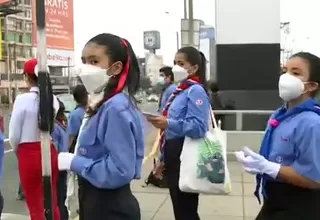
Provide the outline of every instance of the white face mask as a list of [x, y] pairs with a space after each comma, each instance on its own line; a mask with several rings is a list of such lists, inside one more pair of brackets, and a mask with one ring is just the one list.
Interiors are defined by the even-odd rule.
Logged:
[[172, 73], [173, 71], [175, 81], [180, 81], [187, 78], [188, 76], [189, 75], [187, 70], [182, 67], [178, 65], [174, 65], [172, 69]]
[[99, 67], [92, 65], [87, 64], [83, 64], [81, 68], [79, 69], [80, 71], [78, 76], [79, 76], [88, 93], [91, 94], [96, 92], [105, 85], [108, 81], [110, 77], [107, 73], [108, 70], [107, 69], [103, 69]]
[[278, 85], [279, 87], [279, 96], [286, 102], [288, 102], [292, 100], [297, 98], [304, 93], [304, 91], [305, 87], [303, 82], [298, 78], [294, 76], [289, 73], [285, 73], [280, 76]]

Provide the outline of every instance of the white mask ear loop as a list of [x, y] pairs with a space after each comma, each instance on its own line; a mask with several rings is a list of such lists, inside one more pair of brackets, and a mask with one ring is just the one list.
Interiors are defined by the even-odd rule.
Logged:
[[311, 93], [315, 91], [317, 93], [319, 89], [319, 84], [315, 82], [304, 82], [304, 86], [306, 89], [305, 85], [309, 83], [313, 83], [317, 85], [317, 89], [313, 91], [309, 91], [307, 90], [302, 93], [303, 94], [307, 94], [305, 93], [311, 92]]

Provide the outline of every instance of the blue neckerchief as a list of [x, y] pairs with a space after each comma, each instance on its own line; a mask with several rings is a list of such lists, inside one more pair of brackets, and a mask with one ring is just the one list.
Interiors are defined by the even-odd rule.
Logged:
[[[318, 103], [315, 99], [310, 99], [306, 101], [289, 110], [284, 106], [283, 106], [277, 110], [276, 111], [273, 115], [273, 117], [268, 121], [272, 120], [272, 119], [277, 121], [277, 125], [276, 126], [268, 125], [268, 127], [265, 133], [261, 146], [260, 151], [259, 153], [267, 159], [268, 159], [271, 150], [271, 146], [272, 136], [273, 132], [281, 122], [288, 118], [298, 114], [302, 112], [309, 111], [315, 112], [316, 113], [320, 115], [320, 107]], [[266, 196], [265, 189], [265, 185], [268, 179], [272, 178], [265, 174], [259, 174], [257, 175], [256, 176], [256, 189], [254, 193], [254, 194], [257, 198], [259, 202], [260, 205], [261, 203], [260, 195], [259, 195], [261, 183], [262, 183], [262, 193], [265, 198]]]

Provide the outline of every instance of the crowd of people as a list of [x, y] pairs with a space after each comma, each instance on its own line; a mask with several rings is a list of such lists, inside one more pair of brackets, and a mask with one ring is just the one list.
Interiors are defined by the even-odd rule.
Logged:
[[[133, 180], [141, 178], [141, 171], [144, 154], [144, 118], [162, 133], [159, 143], [161, 150], [159, 170], [165, 172], [175, 218], [177, 220], [199, 220], [198, 208], [199, 202], [199, 193], [182, 192], [179, 187], [180, 157], [185, 137], [193, 139], [203, 138], [209, 129], [210, 112], [212, 108], [219, 110], [224, 108], [217, 84], [213, 83], [207, 88], [206, 83], [206, 59], [203, 54], [193, 47], [183, 47], [176, 52], [174, 59], [174, 66], [161, 68], [159, 82], [163, 83], [164, 87], [157, 115], [144, 114], [139, 110], [134, 97], [139, 88], [140, 71], [137, 59], [131, 46], [127, 40], [112, 34], [99, 34], [88, 41], [82, 52], [83, 68], [79, 75], [82, 83], [74, 89], [73, 96], [77, 106], [66, 119], [64, 104], [55, 97], [51, 96], [53, 109], [51, 153], [53, 210], [55, 220], [69, 220], [69, 213], [65, 203], [67, 191], [67, 172], [73, 172], [78, 176], [79, 192], [78, 190], [80, 220], [141, 220], [140, 204], [131, 191], [130, 184]], [[235, 153], [246, 172], [257, 176], [257, 185], [256, 194], [258, 198], [261, 187], [264, 203], [256, 220], [300, 220], [304, 219], [313, 220], [319, 219], [318, 205], [320, 200], [320, 163], [318, 159], [320, 148], [316, 145], [320, 144], [320, 107], [314, 98], [318, 90], [320, 81], [320, 58], [308, 53], [297, 53], [290, 58], [286, 66], [286, 73], [282, 74], [279, 81], [279, 93], [285, 104], [274, 113], [270, 118], [259, 154], [247, 148]], [[41, 162], [41, 150], [39, 126], [39, 96], [37, 66], [37, 60], [33, 59], [25, 63], [23, 74], [30, 91], [18, 96], [15, 100], [9, 127], [9, 137], [10, 143], [17, 157], [22, 191], [32, 220], [45, 220], [44, 213]], [[0, 133], [0, 162], [3, 163], [3, 137]], [[3, 199], [0, 192], [0, 210], [3, 206]]]

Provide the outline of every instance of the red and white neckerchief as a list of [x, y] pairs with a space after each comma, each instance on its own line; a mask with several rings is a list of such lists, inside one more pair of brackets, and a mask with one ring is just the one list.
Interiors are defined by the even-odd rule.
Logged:
[[[168, 116], [168, 112], [169, 108], [176, 97], [183, 91], [187, 89], [191, 86], [196, 84], [200, 84], [200, 80], [198, 76], [191, 76], [184, 81], [180, 83], [180, 84], [176, 89], [171, 95], [168, 100], [163, 110], [162, 115], [167, 118]], [[165, 138], [164, 137], [164, 133], [165, 129], [161, 129], [160, 134], [161, 135], [160, 142], [160, 149], [162, 150], [164, 143]]]

